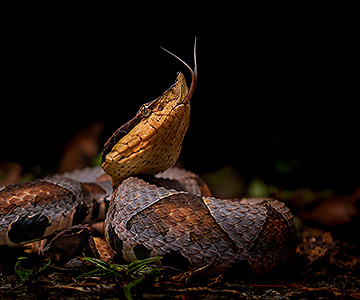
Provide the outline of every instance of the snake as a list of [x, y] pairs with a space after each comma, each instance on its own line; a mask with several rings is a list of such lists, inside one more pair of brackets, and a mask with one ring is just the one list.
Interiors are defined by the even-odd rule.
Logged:
[[205, 273], [219, 274], [232, 271], [239, 273], [247, 271], [257, 274], [266, 272], [290, 258], [296, 246], [297, 237], [293, 217], [289, 209], [283, 202], [269, 198], [221, 199], [212, 196], [205, 182], [196, 174], [174, 166], [180, 154], [184, 137], [189, 126], [190, 110], [190, 100], [194, 93], [197, 80], [196, 38], [194, 48], [194, 70], [169, 50], [165, 50], [183, 63], [191, 71], [191, 85], [188, 89], [184, 74], [179, 72], [173, 85], [159, 97], [142, 105], [134, 117], [115, 131], [103, 146], [101, 167], [89, 168], [23, 183], [13, 184], [0, 188], [0, 245], [8, 247], [19, 247], [35, 241], [49, 238], [64, 228], [104, 220], [104, 233], [106, 242], [115, 253], [129, 262], [150, 257], [161, 257], [161, 264], [184, 270], [201, 270]]

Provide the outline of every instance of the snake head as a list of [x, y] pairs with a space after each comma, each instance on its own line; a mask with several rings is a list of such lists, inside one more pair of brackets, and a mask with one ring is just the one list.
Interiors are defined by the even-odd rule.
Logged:
[[189, 92], [183, 73], [178, 72], [177, 77], [175, 83], [158, 98], [142, 105], [141, 106], [137, 114], [142, 116], [143, 118], [147, 118], [151, 116], [151, 115], [155, 116], [155, 114], [160, 121], [161, 116], [162, 117], [172, 113], [172, 111], [179, 106], [185, 106], [190, 104], [188, 100], [185, 104], [184, 102]]
[[185, 62], [170, 52], [165, 50], [180, 60], [190, 69], [192, 76], [192, 80], [190, 90], [187, 86], [184, 75], [180, 72], [178, 74], [174, 84], [158, 98], [142, 105], [134, 118], [129, 121], [118, 129], [110, 138], [105, 145], [102, 154], [102, 167], [112, 178], [115, 187], [124, 179], [131, 176], [139, 174], [155, 174], [169, 168], [175, 164], [181, 151], [182, 142], [189, 124], [190, 110], [190, 100], [195, 89], [197, 78], [196, 53], [196, 43], [195, 41], [194, 52], [195, 67], [193, 71]]

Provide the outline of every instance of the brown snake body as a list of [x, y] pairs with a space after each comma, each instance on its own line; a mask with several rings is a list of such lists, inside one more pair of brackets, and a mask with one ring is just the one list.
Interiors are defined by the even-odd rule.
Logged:
[[[175, 168], [154, 181], [149, 183], [136, 177], [131, 177], [123, 181], [113, 194], [105, 224], [105, 236], [112, 249], [129, 261], [157, 256], [163, 256], [162, 263], [182, 269], [187, 268], [205, 268], [204, 272], [217, 273], [239, 268], [239, 273], [249, 269], [255, 274], [267, 271], [274, 267], [278, 262], [287, 260], [294, 249], [296, 238], [295, 228], [288, 208], [281, 202], [271, 199], [243, 199], [238, 201], [216, 198], [193, 193], [194, 181], [198, 180], [197, 176], [189, 172], [184, 178], [179, 177], [179, 170]], [[173, 178], [168, 180], [169, 175]]]
[[[156, 256], [162, 256], [162, 263], [182, 268], [202, 268], [209, 272], [222, 272], [238, 268], [240, 273], [244, 264], [256, 273], [267, 271], [274, 267], [278, 262], [286, 260], [293, 252], [296, 242], [296, 232], [291, 213], [283, 203], [270, 199], [253, 199], [231, 200], [213, 198], [205, 184], [195, 174], [175, 168], [160, 174], [152, 176], [169, 168], [177, 161], [185, 134], [189, 124], [190, 100], [195, 88], [197, 77], [196, 58], [195, 71], [191, 69], [192, 83], [188, 90], [183, 74], [179, 73], [174, 84], [158, 98], [142, 106], [134, 118], [119, 128], [105, 144], [102, 155], [102, 167], [111, 177], [115, 190], [112, 196], [105, 220], [105, 237], [112, 250], [129, 261]], [[70, 226], [94, 221], [105, 217], [105, 200], [112, 192], [111, 181], [99, 181], [94, 178], [84, 178], [85, 171], [80, 174], [68, 174], [71, 178], [59, 176], [33, 182], [7, 186], [0, 190], [0, 245], [17, 246], [47, 237], [57, 231]], [[146, 175], [139, 179], [136, 175]]]
[[16, 184], [7, 186], [0, 190], [0, 245], [18, 246], [47, 237], [55, 232], [70, 226], [89, 222], [105, 218], [105, 204], [104, 199], [109, 196], [112, 189], [110, 182], [92, 183], [82, 183], [73, 179], [61, 176], [56, 176], [51, 178], [25, 183]]

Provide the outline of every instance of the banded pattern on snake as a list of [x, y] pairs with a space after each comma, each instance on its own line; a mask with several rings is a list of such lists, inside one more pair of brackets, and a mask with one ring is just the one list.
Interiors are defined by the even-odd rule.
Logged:
[[278, 262], [286, 260], [294, 251], [296, 243], [296, 232], [292, 216], [287, 207], [281, 202], [271, 199], [245, 199], [239, 200], [217, 199], [212, 197], [208, 188], [197, 175], [187, 171], [172, 167], [177, 160], [181, 150], [182, 142], [189, 124], [190, 102], [197, 81], [196, 44], [194, 50], [195, 69], [193, 70], [183, 62], [190, 70], [192, 75], [192, 83], [188, 90], [183, 73], [179, 73], [174, 84], [158, 98], [142, 106], [134, 118], [119, 128], [105, 144], [102, 155], [102, 167], [112, 179], [104, 180], [104, 172], [96, 168], [5, 187], [0, 190], [0, 245], [17, 246], [48, 237], [62, 229], [74, 225], [93, 222], [100, 219], [105, 219], [105, 237], [112, 250], [129, 261], [148, 257], [163, 256], [162, 263], [178, 267], [201, 268], [210, 273], [227, 271], [238, 268], [241, 273], [244, 264], [255, 273], [265, 272], [274, 267]]

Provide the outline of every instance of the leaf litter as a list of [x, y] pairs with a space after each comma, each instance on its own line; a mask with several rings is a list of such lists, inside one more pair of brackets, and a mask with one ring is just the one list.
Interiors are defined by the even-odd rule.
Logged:
[[[233, 274], [229, 275], [221, 274], [205, 277], [201, 275], [201, 270], [193, 270], [185, 272], [158, 264], [160, 258], [138, 261], [130, 264], [108, 254], [100, 257], [106, 257], [106, 261], [95, 257], [89, 257], [89, 251], [62, 265], [53, 260], [34, 254], [29, 255], [21, 249], [1, 249], [0, 266], [0, 296], [5, 299], [10, 298], [33, 299], [43, 298], [64, 299], [158, 299], [303, 299], [319, 298], [328, 299], [338, 298], [349, 299], [360, 299], [360, 241], [357, 234], [360, 228], [359, 214], [360, 194], [358, 189], [349, 195], [339, 195], [331, 191], [314, 191], [310, 189], [288, 190], [280, 190], [273, 186], [268, 186], [257, 177], [247, 187], [239, 175], [236, 180], [229, 184], [238, 185], [232, 189], [238, 198], [250, 195], [271, 196], [285, 202], [291, 209], [298, 227], [299, 239], [296, 254], [288, 263], [279, 266], [267, 274], [257, 276]], [[227, 168], [213, 176], [233, 174], [233, 170]], [[211, 174], [206, 174], [205, 178], [212, 180]], [[101, 241], [101, 237], [96, 237], [96, 241]]]

